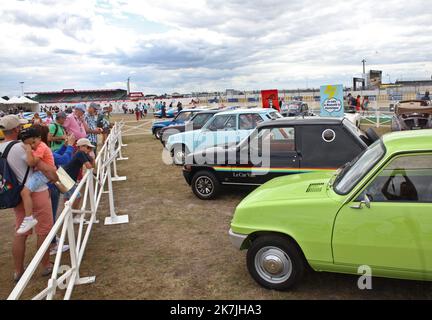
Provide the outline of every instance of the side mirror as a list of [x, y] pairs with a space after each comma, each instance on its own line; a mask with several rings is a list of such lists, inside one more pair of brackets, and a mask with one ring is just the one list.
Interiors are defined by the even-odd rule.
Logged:
[[372, 207], [371, 206], [370, 204], [371, 202], [371, 201], [368, 195], [366, 194], [365, 193], [364, 200], [360, 201], [361, 202], [357, 205], [352, 206], [349, 208], [356, 209], [363, 209], [364, 205], [365, 206], [368, 208]]

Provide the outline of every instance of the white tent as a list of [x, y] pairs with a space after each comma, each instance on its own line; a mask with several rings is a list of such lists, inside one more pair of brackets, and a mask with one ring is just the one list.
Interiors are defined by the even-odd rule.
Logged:
[[5, 102], [5, 105], [9, 108], [21, 108], [25, 110], [25, 111], [38, 112], [39, 110], [39, 103], [28, 98], [24, 96], [19, 96], [21, 97], [13, 97]]

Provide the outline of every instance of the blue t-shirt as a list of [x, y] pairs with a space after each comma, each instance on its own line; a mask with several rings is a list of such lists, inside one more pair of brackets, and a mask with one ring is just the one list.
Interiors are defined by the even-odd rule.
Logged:
[[67, 165], [63, 166], [63, 168], [74, 181], [77, 181], [80, 170], [85, 163], [87, 162], [91, 162], [90, 158], [86, 153], [82, 151], [78, 151]]

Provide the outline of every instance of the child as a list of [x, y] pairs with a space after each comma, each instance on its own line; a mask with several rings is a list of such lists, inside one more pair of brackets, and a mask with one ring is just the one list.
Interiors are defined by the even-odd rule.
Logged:
[[[22, 139], [26, 153], [27, 161], [28, 165], [32, 167], [38, 167], [38, 163], [42, 162], [55, 170], [54, 160], [53, 155], [50, 149], [41, 139], [41, 131], [37, 128], [32, 127], [22, 132]], [[23, 202], [25, 213], [25, 217], [21, 225], [16, 232], [19, 234], [24, 234], [35, 226], [38, 222], [33, 216], [33, 205], [31, 196], [32, 192], [36, 192], [40, 188], [45, 185], [50, 181], [48, 173], [45, 173], [41, 170], [36, 171], [30, 176], [21, 192], [21, 197]]]
[[[95, 147], [95, 146], [90, 143], [89, 139], [85, 138], [82, 138], [77, 141], [76, 145], [78, 149], [72, 159], [67, 165], [63, 166], [63, 168], [70, 177], [76, 182], [83, 166], [87, 169], [92, 169], [94, 166], [94, 159], [90, 155]], [[69, 201], [76, 188], [76, 184], [73, 188], [64, 194], [64, 199]], [[72, 205], [72, 209], [77, 209], [79, 205], [80, 199], [80, 195], [78, 195], [77, 199]]]

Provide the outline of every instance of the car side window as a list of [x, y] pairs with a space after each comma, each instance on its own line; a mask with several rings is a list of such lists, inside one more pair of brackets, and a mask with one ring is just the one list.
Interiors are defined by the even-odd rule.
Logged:
[[224, 130], [231, 127], [235, 130], [235, 116], [229, 115], [219, 115], [221, 116], [216, 116], [208, 126], [207, 129], [210, 131]]
[[361, 194], [356, 201], [361, 201], [366, 194], [372, 202], [413, 202], [432, 203], [432, 153], [425, 155], [411, 155], [401, 156], [391, 161], [369, 185]]
[[207, 121], [210, 118], [211, 114], [197, 114], [193, 120], [193, 124], [196, 126], [203, 126]]
[[270, 150], [272, 153], [277, 152], [295, 151], [295, 129], [292, 127], [283, 127], [281, 128], [275, 128], [271, 129], [269, 137], [270, 146]]
[[259, 122], [263, 121], [259, 114], [241, 114], [239, 117], [239, 129], [242, 130], [250, 130], [256, 128]]

